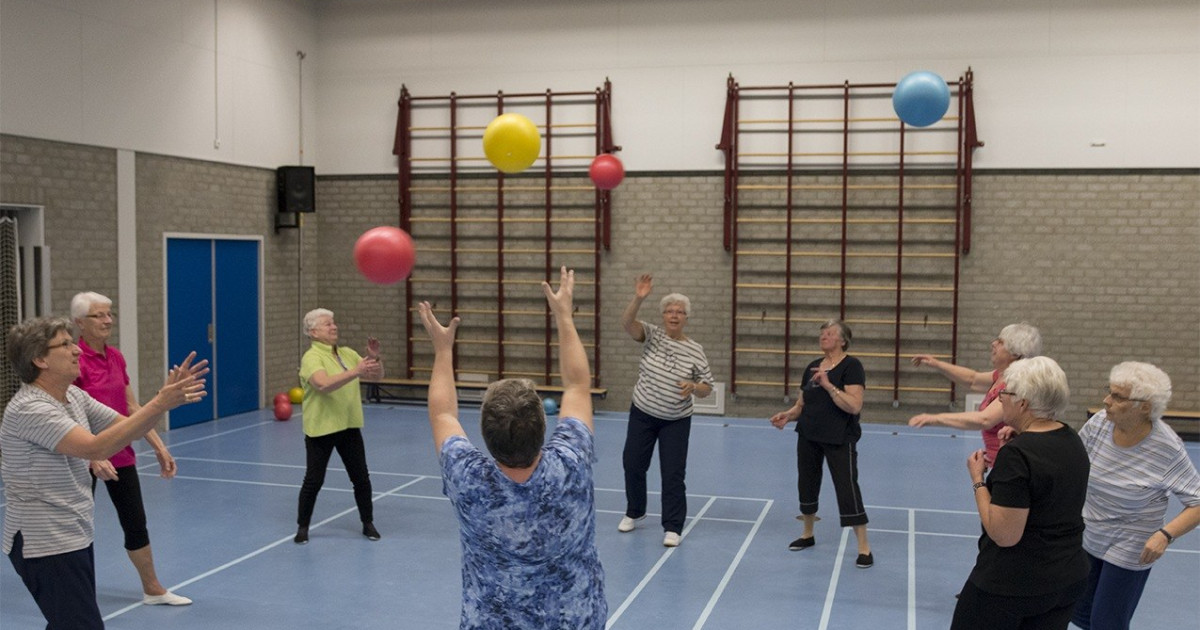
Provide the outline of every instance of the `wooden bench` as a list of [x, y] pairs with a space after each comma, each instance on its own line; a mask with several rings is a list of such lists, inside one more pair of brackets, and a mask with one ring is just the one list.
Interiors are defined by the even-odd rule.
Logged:
[[[1163, 414], [1162, 418], [1182, 439], [1192, 441], [1200, 441], [1200, 412], [1166, 410]], [[1103, 407], [1088, 407], [1087, 412], [1088, 419], [1103, 409]]]
[[[417, 394], [415, 390], [427, 390], [430, 381], [422, 379], [392, 378], [383, 378], [372, 380], [360, 380], [366, 401], [378, 403], [386, 400], [390, 401], [424, 399], [425, 394]], [[464, 390], [481, 392], [487, 388], [490, 383], [475, 381], [456, 381], [455, 386], [460, 392]], [[563, 386], [547, 385], [537, 385], [537, 391], [542, 394], [562, 394], [564, 390]], [[607, 396], [607, 389], [601, 388], [590, 388], [591, 395], [602, 399]]]

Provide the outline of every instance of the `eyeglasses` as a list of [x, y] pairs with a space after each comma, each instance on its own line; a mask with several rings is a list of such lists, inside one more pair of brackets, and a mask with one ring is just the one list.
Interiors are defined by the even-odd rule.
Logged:
[[95, 320], [111, 319], [115, 319], [118, 314], [114, 311], [110, 311], [108, 312], [93, 313], [86, 315], [86, 317]]
[[663, 311], [663, 315], [674, 315], [687, 316], [687, 312], [683, 310], [679, 309], [669, 309]]
[[47, 344], [47, 352], [59, 348], [69, 348], [72, 346], [76, 345], [76, 341], [73, 339], [68, 339], [60, 343], [52, 344]]
[[1101, 388], [1101, 393], [1104, 398], [1110, 398], [1116, 405], [1124, 402], [1149, 402], [1144, 399], [1137, 399], [1128, 397], [1105, 388]]
[[1005, 390], [998, 391], [997, 396], [1015, 396], [1018, 395], [1014, 392], [1005, 389]]

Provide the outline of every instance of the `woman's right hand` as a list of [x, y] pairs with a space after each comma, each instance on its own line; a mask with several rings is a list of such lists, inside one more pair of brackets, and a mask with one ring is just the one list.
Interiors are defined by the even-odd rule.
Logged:
[[783, 411], [775, 414], [769, 419], [772, 425], [779, 429], [783, 429], [788, 423], [792, 421], [787, 411]]
[[187, 356], [183, 362], [169, 371], [165, 384], [159, 391], [156, 397], [168, 411], [184, 404], [198, 402], [206, 396], [205, 385], [206, 381], [202, 377], [209, 372], [207, 359], [192, 364], [197, 354], [193, 351]]
[[644, 299], [651, 293], [652, 287], [652, 274], [642, 274], [636, 279], [635, 286], [635, 295], [640, 299]]
[[919, 428], [929, 426], [935, 426], [938, 424], [936, 414], [919, 414], [912, 417], [908, 422], [908, 426]]
[[931, 355], [925, 354], [919, 354], [913, 356], [911, 360], [913, 365], [919, 367], [923, 365], [931, 366], [931, 367], [935, 366], [938, 360]]

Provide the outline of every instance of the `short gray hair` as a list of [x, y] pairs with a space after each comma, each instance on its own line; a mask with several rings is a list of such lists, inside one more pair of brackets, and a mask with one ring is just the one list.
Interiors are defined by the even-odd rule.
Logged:
[[1130, 388], [1130, 399], [1145, 400], [1151, 404], [1150, 416], [1151, 420], [1160, 420], [1172, 395], [1172, 386], [1170, 378], [1163, 370], [1151, 364], [1142, 362], [1127, 361], [1118, 364], [1111, 369], [1109, 377], [1109, 385], [1126, 386]]
[[81, 320], [87, 316], [91, 308], [95, 304], [100, 304], [107, 307], [111, 307], [113, 303], [111, 299], [101, 294], [89, 291], [77, 293], [72, 299], [70, 305], [70, 314], [72, 319], [77, 320]]
[[328, 309], [322, 308], [317, 308], [306, 313], [303, 319], [303, 333], [308, 334], [316, 327], [318, 319], [325, 316], [332, 318], [334, 317], [334, 313]]
[[840, 319], [829, 319], [819, 328], [822, 332], [828, 328], [833, 327], [837, 327], [842, 341], [842, 351], [847, 350], [852, 338], [852, 332], [848, 325]]
[[685, 315], [690, 316], [691, 312], [691, 304], [690, 300], [686, 295], [679, 293], [670, 293], [662, 298], [660, 301], [660, 313], [665, 312], [668, 306], [672, 304], [682, 304]]
[[1070, 392], [1066, 375], [1057, 362], [1048, 357], [1039, 356], [1013, 362], [1004, 372], [1004, 386], [1005, 390], [1028, 402], [1034, 417], [1056, 420], [1061, 419], [1069, 406]]
[[71, 332], [72, 324], [67, 318], [57, 317], [40, 317], [27, 320], [10, 328], [6, 340], [6, 353], [13, 370], [24, 383], [33, 383], [43, 371], [32, 362], [49, 354], [49, 342], [61, 332]]
[[1003, 343], [1008, 352], [1020, 358], [1030, 358], [1040, 356], [1042, 352], [1042, 338], [1037, 328], [1024, 322], [1006, 325], [1000, 332], [998, 337]]

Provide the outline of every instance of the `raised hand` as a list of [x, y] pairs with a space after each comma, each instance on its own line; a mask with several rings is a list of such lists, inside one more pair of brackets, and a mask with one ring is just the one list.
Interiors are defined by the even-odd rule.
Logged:
[[642, 274], [635, 280], [635, 295], [639, 298], [645, 299], [652, 291], [652, 274]]
[[448, 326], [442, 326], [432, 312], [432, 308], [428, 301], [422, 301], [419, 306], [419, 314], [423, 325], [430, 337], [435, 352], [452, 350], [455, 339], [456, 331], [460, 323], [460, 318], [453, 316]]
[[556, 315], [573, 315], [573, 290], [575, 282], [574, 270], [568, 270], [564, 265], [560, 269], [560, 282], [557, 290], [552, 289], [549, 283], [544, 281], [541, 286], [551, 309]]
[[367, 353], [370, 358], [378, 358], [381, 350], [381, 344], [377, 338], [369, 336], [367, 342]]
[[209, 372], [207, 359], [192, 364], [197, 354], [193, 351], [186, 357], [184, 361], [170, 370], [165, 383], [156, 396], [168, 411], [184, 404], [197, 402], [203, 399], [207, 394], [204, 388], [206, 381], [202, 377]]

